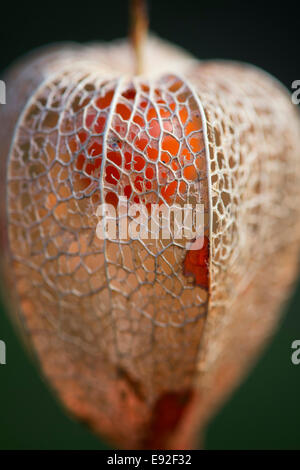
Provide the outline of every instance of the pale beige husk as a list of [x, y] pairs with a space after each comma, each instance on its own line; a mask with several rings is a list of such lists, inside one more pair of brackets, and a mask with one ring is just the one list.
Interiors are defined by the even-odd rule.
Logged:
[[[202, 163], [198, 181], [189, 185], [188, 202], [200, 198], [205, 207], [206, 234], [210, 240], [210, 293], [183, 275], [184, 246], [174, 242], [169, 246], [138, 241], [124, 245], [107, 242], [104, 247], [95, 235], [97, 204], [91, 200], [95, 186], [89, 194], [78, 193], [70, 172], [72, 153], [64, 144], [66, 121], [87, 97], [96, 96], [104, 83], [114, 83], [120, 93], [131, 82], [134, 60], [129, 44], [121, 41], [111, 45], [66, 45], [44, 50], [16, 66], [7, 76], [8, 89], [7, 106], [0, 109], [1, 171], [4, 176], [7, 161], [7, 204], [2, 210], [1, 222], [6, 274], [10, 277], [11, 309], [13, 316], [19, 316], [37, 354], [43, 370], [67, 408], [118, 445], [127, 448], [143, 447], [157, 401], [165, 394], [193, 392], [182, 419], [163, 445], [167, 447], [190, 447], [197, 429], [204, 426], [207, 420], [247, 369], [276, 325], [282, 304], [287, 299], [297, 272], [300, 235], [299, 193], [300, 189], [300, 122], [298, 111], [281, 85], [262, 71], [247, 65], [217, 62], [199, 62], [179, 49], [152, 37], [146, 48], [145, 62], [148, 66], [143, 77], [134, 81], [137, 91], [144, 81], [149, 85], [153, 104], [155, 87], [162, 89], [166, 99], [174, 100], [179, 108], [178, 96], [169, 90], [179, 81], [192, 115], [200, 116], [202, 149], [198, 156]], [[183, 146], [185, 139], [181, 128], [174, 126], [173, 134]], [[112, 144], [111, 125], [105, 131], [106, 149]], [[102, 196], [110, 189], [101, 179]], [[59, 120], [51, 125], [53, 111]], [[68, 199], [58, 204], [59, 194]]]

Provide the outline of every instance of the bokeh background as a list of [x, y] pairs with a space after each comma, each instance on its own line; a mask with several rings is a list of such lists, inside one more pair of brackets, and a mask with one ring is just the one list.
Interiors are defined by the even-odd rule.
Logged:
[[[300, 18], [296, 2], [280, 3], [245, 1], [241, 2], [216, 0], [212, 2], [200, 0], [153, 0], [148, 2], [152, 29], [160, 36], [184, 47], [201, 59], [224, 58], [249, 62], [263, 68], [278, 78], [290, 89], [293, 81], [300, 78], [299, 44]], [[276, 334], [265, 350], [258, 363], [222, 409], [210, 423], [205, 440], [205, 449], [300, 449], [300, 367], [291, 363], [291, 344], [296, 339], [300, 339], [300, 282], [298, 282]], [[108, 449], [108, 445], [100, 441], [83, 426], [65, 414], [40, 376], [37, 367], [32, 363], [15, 332], [2, 302], [0, 306], [0, 338], [7, 344], [7, 366], [0, 365], [0, 449]], [[38, 6], [28, 2], [14, 3], [2, 7], [0, 31], [0, 71], [4, 70], [13, 60], [32, 49], [48, 43], [67, 40], [82, 41], [109, 40], [127, 35], [127, 0], [122, 0], [89, 2], [66, 4], [62, 1]]]

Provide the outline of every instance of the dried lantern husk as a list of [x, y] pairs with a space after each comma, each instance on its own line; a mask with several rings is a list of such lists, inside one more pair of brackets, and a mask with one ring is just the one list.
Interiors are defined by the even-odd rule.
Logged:
[[[67, 409], [117, 446], [128, 448], [189, 448], [196, 445], [195, 436], [245, 372], [273, 330], [297, 273], [300, 231], [299, 223], [300, 123], [298, 112], [283, 87], [274, 79], [255, 67], [231, 62], [199, 62], [186, 53], [156, 38], [150, 38], [146, 46], [145, 74], [134, 77], [134, 60], [128, 42], [82, 46], [71, 44], [45, 49], [17, 64], [7, 74], [8, 92], [7, 105], [0, 108], [1, 175], [7, 175], [1, 186], [6, 195], [1, 196], [2, 265], [9, 285], [11, 314], [19, 322], [39, 360], [41, 368]], [[192, 256], [183, 241], [145, 240], [99, 240], [96, 234], [98, 204], [105, 201], [116, 205], [120, 195], [129, 197], [130, 203], [204, 203], [204, 246]]]

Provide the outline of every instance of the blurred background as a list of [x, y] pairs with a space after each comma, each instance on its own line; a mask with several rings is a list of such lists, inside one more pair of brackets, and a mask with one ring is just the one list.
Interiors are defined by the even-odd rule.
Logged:
[[[220, 1], [211, 2], [199, 0], [153, 0], [148, 2], [152, 30], [159, 35], [185, 48], [201, 59], [224, 58], [253, 63], [277, 77], [291, 90], [291, 83], [300, 78], [299, 45], [300, 18], [296, 2], [281, 3]], [[205, 449], [300, 449], [300, 407], [299, 403], [300, 387], [300, 367], [291, 363], [291, 344], [296, 339], [300, 339], [300, 281], [294, 295], [287, 306], [286, 313], [272, 341], [267, 346], [257, 365], [210, 424], [205, 440]], [[0, 365], [0, 449], [106, 449], [108, 445], [100, 441], [85, 428], [66, 415], [42, 380], [36, 367], [29, 359], [7, 316], [3, 303], [0, 304], [0, 339], [5, 341], [7, 346], [7, 365]], [[4, 70], [12, 61], [32, 49], [48, 43], [67, 40], [84, 42], [98, 40], [109, 40], [127, 35], [127, 16], [128, 2], [124, 0], [99, 1], [70, 5], [52, 2], [45, 7], [41, 2], [39, 10], [28, 2], [24, 2], [5, 6], [0, 28], [0, 73]]]

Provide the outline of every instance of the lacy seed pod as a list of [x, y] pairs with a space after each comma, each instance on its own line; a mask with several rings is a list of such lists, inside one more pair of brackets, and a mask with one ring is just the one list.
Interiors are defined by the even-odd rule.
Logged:
[[[2, 185], [1, 213], [3, 265], [10, 282], [10, 309], [36, 354], [44, 373], [66, 407], [95, 430], [119, 446], [130, 448], [189, 448], [195, 445], [195, 435], [243, 374], [276, 324], [281, 305], [288, 295], [297, 271], [300, 231], [299, 197], [300, 159], [300, 119], [288, 95], [276, 80], [254, 67], [232, 62], [199, 62], [184, 52], [158, 39], [150, 38], [146, 44], [143, 75], [135, 76], [131, 47], [126, 41], [105, 45], [67, 45], [43, 50], [18, 64], [8, 72], [7, 106], [0, 108], [1, 156], [1, 174], [7, 176]], [[126, 197], [129, 204], [204, 204], [204, 233], [201, 248], [187, 248], [182, 240], [144, 239], [99, 239], [96, 234], [98, 205], [106, 202], [116, 207], [121, 197]]]

